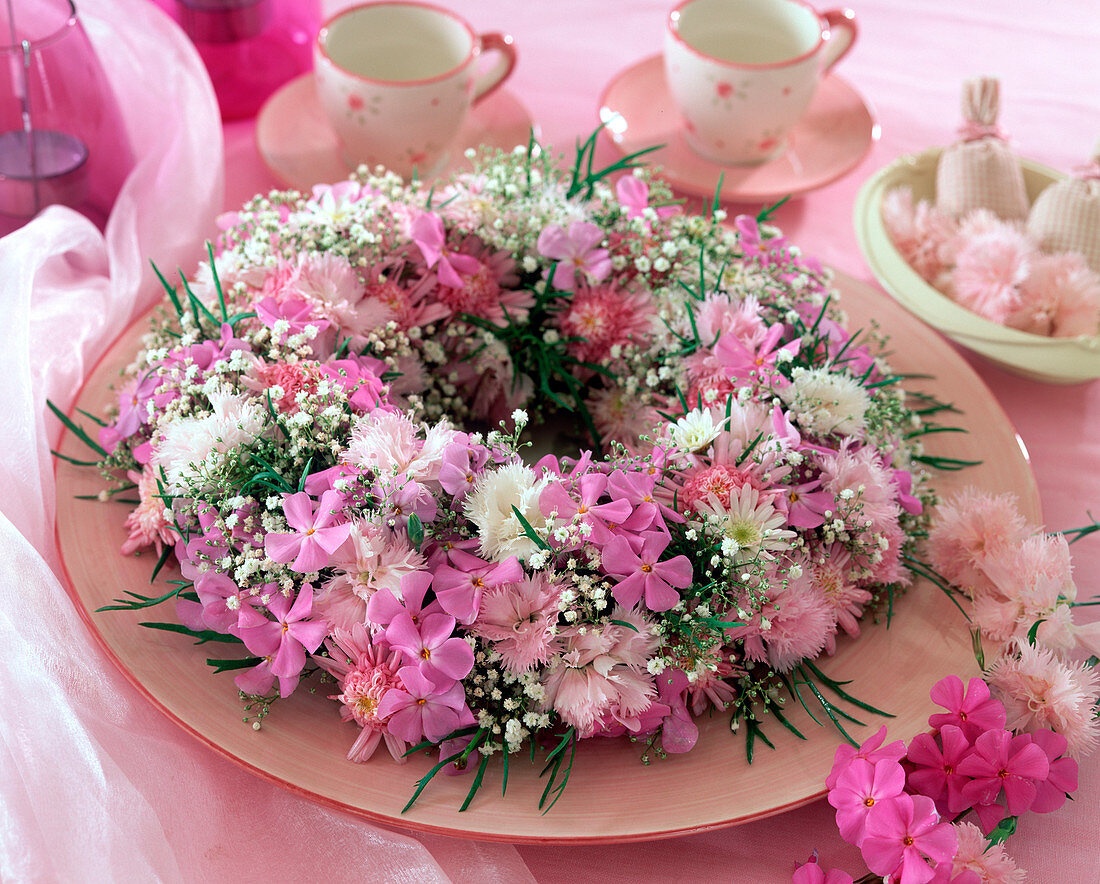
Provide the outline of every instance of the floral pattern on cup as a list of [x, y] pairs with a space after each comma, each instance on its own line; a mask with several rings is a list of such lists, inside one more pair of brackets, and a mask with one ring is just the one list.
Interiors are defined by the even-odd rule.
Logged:
[[821, 77], [851, 48], [857, 34], [853, 13], [835, 10], [819, 14], [801, 0], [685, 0], [671, 12], [665, 43], [665, 70], [670, 92], [683, 120], [688, 144], [705, 159], [722, 164], [757, 164], [774, 158], [786, 147], [789, 132], [807, 110]]
[[[386, 1], [356, 6], [335, 16], [322, 29], [314, 46], [315, 80], [319, 101], [339, 139], [347, 165], [384, 166], [404, 176], [432, 174], [447, 161], [448, 149], [472, 106], [502, 84], [515, 66], [515, 51], [511, 38], [500, 34], [477, 35], [465, 21], [445, 9], [418, 2]], [[479, 59], [490, 51], [500, 56], [489, 71], [479, 74]]]

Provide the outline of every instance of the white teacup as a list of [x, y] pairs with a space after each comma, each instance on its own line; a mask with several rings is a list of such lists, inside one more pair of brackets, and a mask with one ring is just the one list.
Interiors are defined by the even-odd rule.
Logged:
[[832, 10], [820, 14], [801, 0], [683, 0], [669, 15], [664, 54], [667, 83], [674, 101], [684, 119], [686, 140], [697, 153], [715, 163], [735, 165], [759, 164], [777, 157], [787, 147], [788, 134], [805, 112], [823, 75], [850, 49], [858, 34], [854, 14], [849, 10]]
[[[471, 105], [486, 97], [510, 75], [517, 58], [511, 37], [496, 33], [478, 35], [463, 19], [440, 7], [414, 2], [375, 2], [348, 9], [329, 20], [319, 32], [314, 51], [316, 89], [321, 104], [343, 147], [345, 160], [352, 164], [382, 165], [407, 177], [414, 172], [423, 177], [438, 171], [448, 159], [448, 149], [461, 128]], [[480, 54], [495, 50], [501, 56], [489, 71], [478, 75]]]

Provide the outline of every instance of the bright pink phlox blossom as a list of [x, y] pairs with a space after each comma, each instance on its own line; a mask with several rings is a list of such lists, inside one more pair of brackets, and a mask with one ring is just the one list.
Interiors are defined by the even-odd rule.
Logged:
[[774, 373], [776, 360], [781, 350], [796, 355], [801, 346], [801, 339], [796, 339], [781, 346], [777, 346], [784, 330], [782, 325], [776, 324], [769, 327], [762, 341], [755, 350], [748, 347], [734, 335], [721, 335], [713, 349], [716, 357], [732, 378], [762, 377]]
[[367, 413], [381, 404], [384, 385], [380, 378], [358, 360], [351, 358], [335, 360], [320, 366], [321, 373], [336, 382], [346, 393], [350, 407], [358, 413]]
[[873, 763], [857, 757], [840, 773], [828, 795], [828, 801], [836, 810], [836, 822], [842, 839], [858, 847], [864, 839], [869, 812], [879, 803], [890, 800], [903, 793], [905, 785], [905, 773], [899, 762], [888, 759]]
[[[223, 529], [218, 526], [218, 512], [212, 507], [204, 506], [198, 511], [197, 518], [201, 530], [199, 532], [191, 531], [186, 541], [182, 539], [176, 543], [176, 558], [182, 563], [199, 561], [203, 559], [218, 560], [229, 554], [229, 543]], [[190, 575], [184, 574], [190, 579], [195, 579]]]
[[1033, 743], [1043, 750], [1049, 760], [1049, 770], [1047, 778], [1038, 784], [1036, 797], [1029, 810], [1038, 813], [1048, 813], [1059, 809], [1065, 802], [1068, 795], [1077, 790], [1079, 768], [1076, 760], [1065, 756], [1068, 746], [1066, 738], [1062, 735], [1050, 730], [1039, 730], [1023, 736], [1029, 736]]
[[112, 450], [118, 441], [128, 438], [136, 433], [140, 427], [148, 422], [149, 416], [146, 404], [163, 380], [152, 371], [124, 385], [119, 394], [118, 401], [119, 414], [114, 423], [100, 431], [100, 441], [106, 443], [104, 437], [108, 435]]
[[451, 565], [440, 565], [435, 572], [434, 585], [437, 598], [443, 609], [464, 624], [472, 623], [479, 612], [482, 594], [485, 590], [507, 583], [517, 582], [523, 578], [523, 570], [516, 557], [512, 556], [500, 563], [490, 563], [460, 549], [453, 549], [449, 555]]
[[611, 272], [611, 263], [607, 249], [598, 247], [604, 238], [604, 233], [598, 225], [586, 221], [573, 221], [567, 231], [558, 225], [549, 225], [541, 231], [536, 244], [539, 253], [558, 262], [551, 278], [551, 284], [559, 291], [573, 291], [578, 274], [583, 274], [592, 282], [598, 282], [606, 278]]
[[929, 726], [939, 728], [946, 724], [951, 724], [961, 728], [969, 741], [974, 742], [981, 733], [991, 730], [1000, 730], [1005, 727], [1006, 713], [1003, 704], [991, 696], [988, 685], [978, 677], [971, 678], [965, 692], [961, 679], [956, 675], [950, 675], [937, 682], [930, 691], [930, 697], [938, 705], [947, 709], [948, 713], [935, 713], [929, 717]]
[[348, 521], [332, 524], [342, 513], [342, 496], [336, 491], [325, 491], [315, 509], [310, 496], [305, 491], [283, 496], [283, 511], [289, 526], [295, 529], [294, 533], [269, 533], [265, 539], [265, 551], [272, 560], [284, 564], [290, 564], [291, 569], [301, 573], [318, 571], [329, 563], [332, 555], [349, 537], [352, 525]]
[[304, 485], [304, 491], [311, 496], [318, 497], [329, 491], [335, 491], [335, 482], [340, 479], [349, 480], [357, 480], [360, 476], [360, 469], [352, 464], [338, 464], [323, 471], [312, 473], [307, 476]]
[[424, 606], [424, 599], [434, 576], [426, 571], [414, 571], [401, 576], [399, 585], [401, 596], [400, 600], [388, 589], [383, 588], [373, 594], [367, 602], [367, 617], [373, 623], [379, 626], [388, 626], [398, 615], [407, 614], [415, 625], [422, 617], [444, 612], [436, 599]]
[[838, 745], [834, 755], [834, 763], [825, 783], [827, 789], [833, 789], [838, 778], [855, 759], [861, 759], [873, 764], [883, 760], [900, 761], [906, 754], [905, 744], [899, 740], [883, 746], [887, 733], [887, 728], [883, 725], [876, 733], [872, 735], [857, 748], [845, 743]]
[[656, 530], [664, 533], [668, 532], [666, 522], [680, 523], [684, 521], [684, 517], [656, 499], [654, 495], [656, 484], [656, 471], [652, 474], [635, 470], [625, 471], [620, 469], [612, 472], [608, 479], [608, 495], [613, 500], [625, 500], [633, 506], [633, 513], [624, 520], [621, 527], [627, 531], [638, 532], [649, 530]]
[[1032, 742], [1029, 735], [1014, 737], [1009, 731], [992, 730], [979, 735], [974, 743], [973, 750], [958, 766], [958, 772], [973, 779], [963, 787], [963, 797], [972, 805], [993, 805], [1003, 789], [1007, 814], [1018, 816], [1029, 808], [1037, 796], [1037, 786], [1049, 775], [1049, 761], [1045, 752]]
[[420, 617], [415, 624], [409, 613], [405, 612], [396, 615], [386, 629], [386, 637], [392, 646], [401, 651], [410, 661], [414, 661], [422, 673], [437, 684], [445, 684], [452, 680], [461, 680], [473, 669], [474, 655], [470, 646], [464, 639], [453, 636], [456, 623], [455, 618], [443, 613], [430, 614]]
[[194, 582], [194, 588], [202, 605], [202, 615], [207, 627], [219, 632], [235, 634], [235, 629], [262, 626], [268, 621], [255, 607], [259, 602], [259, 598], [242, 589], [225, 574], [214, 571], [208, 571], [201, 574]]
[[590, 524], [592, 530], [587, 539], [596, 544], [606, 543], [612, 535], [607, 523], [619, 525], [632, 514], [633, 508], [629, 502], [621, 498], [602, 503], [598, 502], [607, 489], [608, 477], [598, 473], [590, 473], [580, 477], [572, 494], [561, 482], [550, 482], [539, 497], [539, 505], [543, 515], [549, 516], [551, 512], [556, 512], [561, 523], [579, 516], [578, 522]]
[[824, 513], [835, 506], [835, 496], [831, 493], [817, 490], [821, 485], [820, 479], [813, 480], [794, 486], [787, 487], [777, 500], [787, 508], [787, 522], [789, 526], [808, 529], [818, 527], [824, 524], [826, 520]]
[[[649, 205], [649, 188], [645, 181], [632, 175], [625, 175], [616, 182], [616, 195], [620, 205], [627, 209], [628, 217], [632, 218], [641, 216]], [[666, 217], [677, 214], [680, 210], [680, 206], [669, 205], [656, 207], [657, 217]]]
[[442, 455], [438, 479], [443, 490], [450, 494], [457, 500], [462, 500], [472, 489], [482, 469], [488, 461], [489, 451], [482, 446], [471, 446], [465, 441], [456, 441], [445, 448]]
[[826, 871], [819, 865], [816, 849], [810, 859], [804, 864], [797, 867], [792, 876], [791, 884], [853, 884], [853, 878], [842, 870], [833, 868]]
[[441, 284], [450, 288], [461, 289], [465, 284], [461, 274], [474, 274], [481, 266], [475, 257], [457, 252], [448, 248], [446, 242], [446, 233], [442, 219], [431, 212], [423, 212], [413, 221], [410, 228], [410, 237], [420, 250], [429, 269], [435, 267]]
[[912, 797], [903, 793], [872, 808], [867, 820], [866, 835], [861, 846], [861, 851], [869, 869], [876, 874], [890, 877], [899, 884], [925, 884], [932, 879], [934, 872], [925, 857], [937, 863], [950, 861], [957, 849], [957, 836], [953, 827], [948, 823], [941, 823], [932, 800], [924, 796]]
[[313, 316], [313, 307], [304, 300], [292, 299], [281, 303], [272, 297], [266, 297], [255, 304], [254, 309], [260, 322], [265, 326], [273, 330], [276, 323], [284, 319], [288, 324], [288, 329], [280, 340], [293, 335], [301, 334], [307, 326], [313, 326], [317, 328], [318, 333], [325, 331], [330, 325], [328, 320]]
[[399, 669], [398, 676], [405, 689], [391, 689], [381, 699], [377, 711], [379, 718], [388, 718], [387, 727], [390, 732], [410, 743], [416, 743], [425, 736], [432, 741], [438, 741], [459, 727], [461, 718], [460, 713], [465, 707], [465, 694], [461, 682], [456, 681], [440, 686], [427, 677], [415, 666], [406, 666]]
[[918, 734], [910, 742], [907, 759], [916, 768], [907, 775], [910, 790], [931, 798], [936, 804], [941, 813], [955, 815], [969, 807], [970, 803], [962, 796], [963, 787], [971, 780], [958, 772], [959, 763], [970, 753], [971, 746], [961, 729], [952, 725], [944, 725], [937, 736], [925, 733]]
[[555, 454], [546, 454], [535, 463], [535, 470], [538, 475], [547, 472], [566, 479], [575, 480], [589, 472], [590, 468], [600, 469], [600, 464], [593, 464], [591, 451], [585, 449], [577, 459], [567, 458], [560, 462]]
[[923, 510], [923, 505], [920, 500], [911, 494], [913, 481], [913, 476], [908, 470], [898, 469], [892, 469], [891, 474], [897, 493], [898, 504], [905, 510], [911, 514], [920, 514]]
[[387, 517], [393, 519], [396, 526], [404, 528], [408, 523], [410, 516], [414, 514], [425, 524], [435, 521], [438, 513], [438, 505], [435, 497], [426, 486], [412, 479], [404, 472], [375, 486], [376, 493], [383, 502], [383, 510]]
[[325, 620], [312, 620], [313, 587], [306, 583], [299, 591], [293, 601], [279, 593], [274, 594], [266, 604], [268, 612], [275, 616], [275, 620], [265, 620], [263, 624], [238, 630], [239, 636], [250, 652], [262, 658], [270, 658], [270, 672], [280, 680], [280, 694], [285, 697], [292, 691], [298, 676], [306, 662], [306, 653], [314, 653], [327, 635], [328, 625]]
[[791, 420], [788, 413], [777, 403], [773, 408], [772, 415], [772, 425], [774, 437], [784, 449], [798, 450], [802, 444], [802, 437], [800, 432]]
[[753, 257], [760, 258], [765, 257], [769, 251], [781, 251], [786, 243], [786, 238], [782, 236], [776, 236], [765, 240], [761, 235], [759, 223], [755, 217], [747, 215], [740, 215], [735, 218], [734, 223], [739, 235], [739, 240], [746, 257]]
[[644, 595], [646, 608], [653, 611], [670, 610], [679, 600], [681, 595], [675, 590], [688, 587], [692, 580], [692, 567], [689, 559], [682, 555], [663, 561], [659, 558], [671, 541], [668, 536], [652, 531], [641, 536], [641, 547], [636, 552], [625, 535], [614, 536], [603, 548], [601, 554], [601, 568], [610, 576], [619, 578], [613, 590], [614, 599], [625, 607], [634, 607]]
[[690, 686], [687, 675], [678, 668], [667, 668], [655, 678], [659, 700], [669, 707], [669, 712], [662, 722], [661, 745], [665, 751], [676, 754], [688, 752], [695, 746], [699, 735], [699, 730], [687, 708], [688, 694]]

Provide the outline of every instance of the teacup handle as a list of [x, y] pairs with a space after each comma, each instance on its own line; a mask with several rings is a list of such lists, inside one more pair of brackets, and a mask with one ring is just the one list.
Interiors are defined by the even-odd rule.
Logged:
[[829, 10], [823, 13], [822, 17], [828, 25], [828, 39], [822, 55], [823, 61], [822, 74], [826, 73], [850, 51], [858, 34], [858, 28], [854, 12], [850, 8]]
[[501, 55], [492, 68], [480, 76], [475, 83], [472, 100], [473, 104], [477, 104], [501, 86], [513, 71], [516, 61], [516, 52], [513, 38], [509, 35], [494, 32], [480, 35], [482, 53], [495, 50]]

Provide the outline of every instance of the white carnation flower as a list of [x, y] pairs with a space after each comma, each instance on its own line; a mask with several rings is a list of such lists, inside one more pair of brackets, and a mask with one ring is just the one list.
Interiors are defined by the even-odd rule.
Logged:
[[854, 435], [861, 433], [866, 427], [866, 413], [870, 404], [870, 398], [865, 388], [849, 374], [831, 372], [826, 369], [817, 368], [813, 369], [797, 369], [793, 372], [791, 384], [778, 392], [798, 418], [799, 424], [808, 431], [822, 435], [829, 434]]
[[514, 506], [541, 537], [546, 533], [547, 523], [539, 508], [539, 497], [551, 480], [547, 478], [540, 479], [532, 469], [521, 463], [513, 463], [481, 475], [465, 501], [464, 513], [478, 528], [481, 553], [491, 561], [502, 561], [512, 555], [524, 560], [538, 551], [538, 545], [526, 535], [524, 527], [513, 510]]

